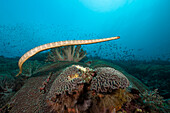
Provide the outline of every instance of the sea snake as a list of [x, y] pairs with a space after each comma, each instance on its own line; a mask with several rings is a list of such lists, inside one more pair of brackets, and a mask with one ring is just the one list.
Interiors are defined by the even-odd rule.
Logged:
[[117, 37], [113, 37], [100, 39], [84, 40], [72, 40], [62, 41], [49, 43], [42, 45], [36, 47], [32, 49], [27, 52], [20, 58], [18, 63], [19, 69], [20, 70], [18, 74], [16, 76], [20, 75], [22, 72], [22, 66], [25, 61], [34, 55], [42, 51], [49, 49], [63, 46], [76, 45], [81, 45], [90, 44], [103, 42], [113, 40], [120, 38], [118, 35]]

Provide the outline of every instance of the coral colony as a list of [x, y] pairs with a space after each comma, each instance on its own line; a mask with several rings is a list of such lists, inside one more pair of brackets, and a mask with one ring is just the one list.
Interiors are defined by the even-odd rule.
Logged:
[[[53, 83], [49, 92], [46, 98], [51, 112], [72, 112], [70, 111], [79, 112], [84, 112], [91, 109], [91, 113], [97, 106], [101, 106], [105, 105], [105, 108], [100, 109], [101, 107], [98, 108], [98, 111], [104, 111], [102, 112], [111, 111], [115, 111], [119, 110], [124, 103], [128, 101], [127, 99], [128, 95], [125, 90], [129, 85], [129, 82], [127, 78], [121, 73], [113, 68], [105, 67], [97, 68], [94, 70], [87, 67], [83, 67], [79, 65], [73, 65], [71, 66], [66, 68], [57, 78]], [[119, 93], [122, 94], [119, 98], [112, 97], [112, 95], [119, 95]], [[106, 102], [105, 104], [105, 100], [110, 101], [110, 99], [112, 104], [110, 104]], [[114, 92], [118, 93], [117, 94], [113, 94], [114, 90], [118, 90]], [[125, 100], [121, 101], [119, 100], [120, 98]], [[99, 101], [99, 103], [96, 103], [96, 101]], [[114, 103], [116, 102], [117, 104]]]

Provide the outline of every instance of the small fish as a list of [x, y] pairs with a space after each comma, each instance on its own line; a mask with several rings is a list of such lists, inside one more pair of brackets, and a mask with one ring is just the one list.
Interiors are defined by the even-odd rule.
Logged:
[[138, 50], [138, 51], [142, 51], [144, 49], [141, 48], [139, 49]]

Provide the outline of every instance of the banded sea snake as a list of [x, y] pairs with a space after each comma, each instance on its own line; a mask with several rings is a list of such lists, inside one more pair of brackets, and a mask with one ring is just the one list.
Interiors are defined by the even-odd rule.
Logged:
[[121, 38], [118, 36], [117, 37], [113, 37], [100, 39], [86, 40], [76, 40], [62, 41], [49, 43], [42, 45], [36, 47], [32, 49], [27, 52], [20, 58], [18, 63], [19, 69], [20, 70], [18, 74], [15, 76], [19, 76], [22, 72], [22, 66], [25, 61], [36, 54], [42, 51], [49, 49], [63, 46], [78, 45], [82, 45], [91, 44], [103, 42], [113, 40]]

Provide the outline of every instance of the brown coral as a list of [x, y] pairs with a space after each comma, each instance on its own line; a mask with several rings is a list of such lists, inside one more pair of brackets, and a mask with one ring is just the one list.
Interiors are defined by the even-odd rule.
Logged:
[[129, 81], [122, 73], [117, 70], [113, 69], [115, 68], [105, 67], [100, 67], [95, 69], [96, 75], [92, 80], [91, 83], [91, 89], [96, 91], [97, 92], [112, 92], [112, 90], [121, 88], [124, 89], [128, 87], [129, 85]]
[[[75, 76], [79, 76], [79, 73], [80, 75], [79, 68], [78, 70], [75, 66], [71, 66], [71, 67], [66, 68], [57, 78], [52, 85], [51, 89], [49, 93], [49, 97], [52, 97], [50, 96], [54, 95], [54, 91], [57, 95], [63, 94], [67, 92], [70, 94], [71, 94], [73, 90], [77, 89], [77, 85], [83, 82], [81, 78], [77, 77], [75, 77]], [[71, 79], [74, 75], [75, 78], [73, 79]]]
[[125, 103], [130, 102], [133, 97], [131, 94], [124, 89], [120, 89], [122, 88], [118, 89], [114, 90], [115, 91], [110, 94], [106, 94], [101, 97], [100, 98], [100, 95], [98, 99], [95, 95], [93, 99], [93, 104], [90, 110], [91, 113], [97, 112], [100, 113], [113, 113], [120, 110]]
[[52, 62], [61, 61], [73, 61], [78, 62], [83, 59], [86, 55], [87, 54], [86, 51], [85, 52], [82, 48], [81, 50], [81, 45], [76, 46], [78, 47], [72, 46], [67, 46], [51, 49], [51, 51], [49, 53], [47, 58], [46, 61], [54, 61]]
[[51, 112], [60, 111], [58, 112], [65, 110], [65, 112], [82, 111], [86, 111], [89, 107], [91, 103], [90, 96], [90, 92], [88, 92], [89, 90], [90, 82], [92, 79], [94, 75], [94, 71], [91, 69], [87, 67], [85, 67], [85, 68], [79, 65], [73, 65], [71, 66], [66, 68], [56, 79], [53, 83], [51, 87], [49, 92], [46, 97], [47, 101], [47, 105], [49, 106]]
[[[84, 112], [87, 110], [89, 110], [91, 105], [95, 103], [93, 97], [97, 97], [101, 98], [99, 101], [98, 107], [103, 109], [99, 110], [100, 111], [104, 110], [106, 108], [110, 110], [119, 110], [123, 104], [124, 103], [128, 101], [126, 97], [125, 88], [128, 87], [129, 83], [128, 79], [121, 73], [113, 68], [105, 67], [97, 68], [94, 70], [91, 69], [86, 67], [85, 68], [79, 65], [73, 65], [71, 66], [66, 68], [56, 79], [53, 83], [51, 87], [49, 92], [46, 97], [47, 101], [47, 105], [49, 106], [51, 112], [61, 111], [70, 112]], [[110, 90], [110, 94], [102, 94], [99, 92], [106, 92]], [[106, 103], [110, 101], [111, 98], [113, 100], [111, 103], [115, 105], [110, 105], [110, 103]], [[104, 104], [105, 108], [102, 107]]]
[[82, 84], [77, 86], [77, 90], [74, 90], [72, 95], [65, 95], [57, 96], [50, 99], [52, 100], [47, 100], [47, 103], [50, 109], [50, 112], [63, 112], [61, 111], [67, 112], [76, 111], [77, 108], [76, 103], [77, 105], [77, 101], [80, 96], [83, 92], [84, 85]]
[[[68, 94], [72, 94], [73, 90], [77, 90], [78, 86], [78, 85], [89, 81], [86, 80], [86, 78], [90, 78], [91, 75], [88, 73], [92, 73], [92, 71], [89, 71], [91, 70], [87, 68], [87, 69], [82, 67], [78, 65], [73, 65], [71, 66], [66, 68], [57, 78], [52, 85], [51, 89], [49, 93], [49, 97], [50, 97], [55, 94], [54, 93], [58, 95], [68, 93]], [[82, 70], [83, 69], [85, 70]]]

